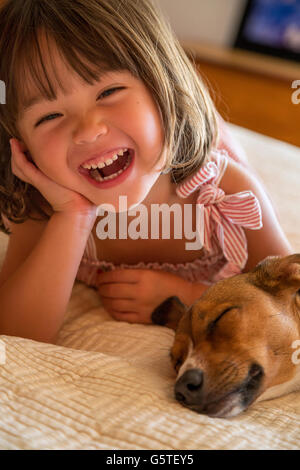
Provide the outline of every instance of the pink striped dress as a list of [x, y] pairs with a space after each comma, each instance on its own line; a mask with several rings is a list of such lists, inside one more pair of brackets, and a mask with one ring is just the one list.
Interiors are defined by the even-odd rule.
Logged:
[[262, 227], [261, 209], [258, 200], [251, 191], [245, 191], [234, 194], [226, 195], [218, 185], [225, 171], [229, 157], [243, 164], [247, 164], [243, 156], [239, 158], [236, 153], [222, 142], [218, 149], [212, 151], [205, 164], [193, 176], [189, 177], [176, 188], [177, 197], [185, 198], [195, 191], [198, 192], [197, 203], [201, 221], [198, 232], [203, 248], [203, 256], [193, 261], [174, 264], [154, 262], [131, 264], [115, 264], [102, 260], [98, 260], [95, 242], [91, 232], [78, 272], [76, 279], [96, 288], [97, 284], [97, 270], [100, 269], [104, 271], [123, 268], [138, 269], [150, 269], [163, 270], [178, 275], [191, 282], [199, 282], [209, 285], [221, 279], [240, 273], [246, 265], [247, 257], [247, 241], [243, 228], [258, 230]]

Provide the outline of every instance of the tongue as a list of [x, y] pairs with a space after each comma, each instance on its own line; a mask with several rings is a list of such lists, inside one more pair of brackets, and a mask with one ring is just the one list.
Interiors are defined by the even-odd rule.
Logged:
[[114, 173], [115, 173], [122, 169], [125, 165], [127, 161], [128, 157], [128, 152], [125, 152], [123, 156], [119, 156], [118, 159], [108, 166], [106, 166], [98, 171], [103, 177], [109, 176]]

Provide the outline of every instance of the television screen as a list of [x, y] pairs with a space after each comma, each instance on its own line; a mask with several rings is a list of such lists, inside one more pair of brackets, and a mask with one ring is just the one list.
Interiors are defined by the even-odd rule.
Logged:
[[300, 62], [300, 0], [248, 0], [238, 33], [234, 46], [240, 48], [256, 51], [298, 61]]

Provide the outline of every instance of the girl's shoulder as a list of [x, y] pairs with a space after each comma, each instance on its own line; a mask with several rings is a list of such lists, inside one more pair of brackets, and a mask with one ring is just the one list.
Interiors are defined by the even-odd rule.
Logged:
[[211, 152], [203, 169], [204, 173], [211, 173], [211, 181], [214, 185], [218, 186], [223, 190], [225, 194], [232, 194], [251, 189], [257, 180], [254, 169], [245, 161], [238, 161], [230, 156], [225, 149], [216, 149]]
[[202, 167], [195, 172], [178, 185], [176, 192], [178, 196], [185, 198], [196, 191], [200, 191], [208, 185], [221, 188], [225, 194], [231, 194], [240, 192], [246, 190], [251, 190], [257, 179], [253, 170], [246, 162], [239, 163], [229, 156], [225, 150], [220, 150], [216, 149], [210, 153]]
[[248, 165], [239, 163], [229, 157], [225, 157], [227, 162], [222, 177], [219, 182], [219, 187], [223, 190], [225, 194], [233, 194], [238, 193], [244, 191], [254, 191], [254, 194], [257, 190], [259, 185], [259, 181], [257, 176], [253, 168]]

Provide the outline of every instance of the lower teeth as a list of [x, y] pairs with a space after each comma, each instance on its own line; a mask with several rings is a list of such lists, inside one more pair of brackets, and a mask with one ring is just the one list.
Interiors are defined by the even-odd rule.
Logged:
[[115, 178], [125, 171], [128, 167], [130, 163], [130, 159], [129, 158], [126, 164], [123, 169], [119, 170], [118, 172], [114, 173], [113, 174], [106, 177], [102, 177], [99, 173], [94, 176], [93, 174], [92, 178], [99, 182], [101, 182], [113, 179]]

